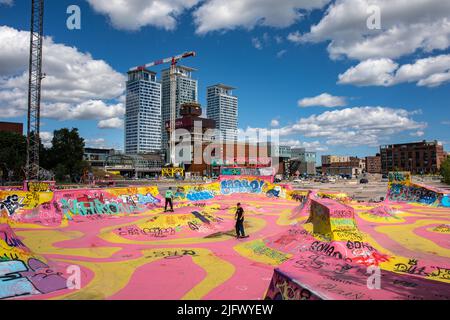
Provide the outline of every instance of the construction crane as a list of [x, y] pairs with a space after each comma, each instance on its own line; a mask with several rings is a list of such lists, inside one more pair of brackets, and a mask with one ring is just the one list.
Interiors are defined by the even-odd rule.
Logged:
[[169, 153], [170, 163], [173, 167], [177, 166], [175, 155], [175, 136], [176, 108], [176, 66], [179, 61], [185, 58], [192, 57], [196, 57], [196, 52], [190, 51], [179, 55], [164, 59], [155, 61], [144, 65], [132, 68], [129, 70], [130, 72], [148, 69], [148, 68], [162, 64], [171, 63], [170, 74], [170, 121], [169, 136], [170, 142]]
[[40, 136], [40, 113], [41, 91], [41, 82], [43, 78], [42, 69], [43, 26], [44, 14], [44, 0], [32, 0], [31, 28], [30, 33], [29, 78], [28, 107], [27, 140], [27, 161], [25, 170], [26, 180], [30, 181], [39, 180], [40, 174], [39, 158]]

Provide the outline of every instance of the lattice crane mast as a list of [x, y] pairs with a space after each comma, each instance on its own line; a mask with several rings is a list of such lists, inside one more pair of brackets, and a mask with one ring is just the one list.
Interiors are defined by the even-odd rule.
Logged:
[[27, 181], [39, 180], [40, 176], [39, 156], [40, 138], [40, 113], [41, 91], [41, 82], [43, 78], [42, 67], [43, 30], [44, 14], [44, 0], [31, 0], [32, 6], [30, 40], [29, 73], [28, 113], [27, 122], [27, 161], [25, 171]]

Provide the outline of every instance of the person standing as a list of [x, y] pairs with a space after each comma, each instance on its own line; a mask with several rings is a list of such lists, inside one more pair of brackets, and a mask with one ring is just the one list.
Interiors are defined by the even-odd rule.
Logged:
[[173, 212], [174, 212], [173, 207], [173, 201], [174, 195], [171, 187], [169, 187], [165, 194], [165, 208], [164, 212], [167, 212], [167, 207], [169, 203], [170, 206], [170, 211]]
[[249, 237], [245, 235], [244, 224], [244, 211], [241, 205], [241, 203], [238, 203], [237, 206], [236, 215], [235, 213], [236, 225], [236, 237], [239, 238], [247, 238]]

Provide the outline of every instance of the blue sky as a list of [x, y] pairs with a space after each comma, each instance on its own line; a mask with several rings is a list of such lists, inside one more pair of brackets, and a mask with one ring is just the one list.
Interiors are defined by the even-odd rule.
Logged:
[[[380, 144], [407, 142], [428, 139], [442, 141], [448, 152], [450, 144], [450, 5], [444, 1], [426, 0], [413, 0], [417, 5], [405, 5], [405, 1], [366, 0], [279, 0], [275, 8], [268, 0], [182, 0], [164, 1], [164, 6], [156, 6], [153, 0], [127, 1], [127, 8], [121, 8], [115, 0], [64, 1], [47, 0], [45, 15], [45, 35], [51, 38], [44, 55], [45, 78], [42, 129], [45, 139], [49, 139], [53, 130], [63, 127], [77, 127], [90, 146], [123, 147], [123, 76], [130, 67], [191, 50], [197, 51], [198, 56], [185, 61], [186, 65], [196, 68], [195, 78], [199, 80], [199, 102], [206, 108], [206, 86], [221, 82], [237, 87], [234, 93], [239, 97], [239, 127], [247, 133], [259, 129], [276, 129], [281, 135], [281, 140], [292, 145], [305, 146], [322, 154], [336, 154], [365, 156], [375, 154]], [[0, 1], [0, 121], [25, 121], [26, 99], [26, 40], [30, 14], [29, 1]], [[66, 8], [73, 3], [81, 7], [81, 30], [68, 30]], [[371, 3], [379, 6], [381, 15], [381, 30], [368, 30], [364, 23], [370, 15], [366, 10]]]

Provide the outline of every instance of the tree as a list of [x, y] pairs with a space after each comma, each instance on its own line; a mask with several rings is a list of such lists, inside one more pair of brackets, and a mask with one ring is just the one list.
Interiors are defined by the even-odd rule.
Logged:
[[447, 157], [445, 161], [442, 163], [441, 168], [441, 174], [443, 177], [444, 181], [446, 184], [450, 184], [450, 157]]
[[0, 132], [0, 167], [3, 174], [3, 178], [7, 181], [9, 171], [13, 171], [13, 179], [20, 180], [24, 178], [24, 174], [23, 169], [26, 163], [26, 150], [27, 144], [26, 137], [22, 135], [17, 133], [7, 132]]
[[84, 170], [88, 168], [89, 164], [83, 160], [84, 148], [85, 146], [84, 139], [79, 136], [78, 129], [74, 128], [70, 129], [64, 128], [59, 130], [54, 131], [54, 135], [52, 141], [52, 147], [47, 150], [47, 159], [46, 166], [52, 169], [55, 173], [57, 180], [65, 180], [65, 176], [70, 176], [70, 180], [73, 182], [77, 182], [83, 174]]

